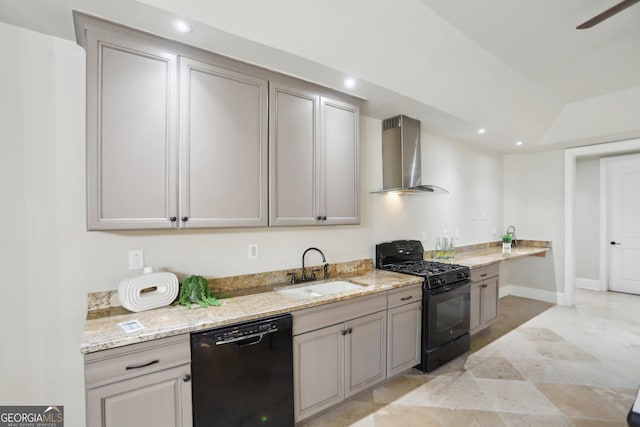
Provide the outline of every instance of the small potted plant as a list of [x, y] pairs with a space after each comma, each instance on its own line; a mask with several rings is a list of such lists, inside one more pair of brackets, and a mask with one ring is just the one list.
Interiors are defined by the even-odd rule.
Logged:
[[203, 276], [195, 275], [191, 275], [184, 280], [181, 285], [178, 299], [176, 303], [177, 304], [186, 306], [187, 308], [191, 308], [191, 303], [195, 303], [203, 307], [212, 306], [218, 306], [221, 304], [219, 300], [212, 296], [207, 280]]
[[512, 236], [509, 234], [504, 234], [502, 237], [502, 242], [503, 253], [511, 253]]

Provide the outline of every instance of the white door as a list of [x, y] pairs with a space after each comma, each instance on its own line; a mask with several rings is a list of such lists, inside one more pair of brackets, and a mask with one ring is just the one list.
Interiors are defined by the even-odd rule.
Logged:
[[617, 159], [612, 159], [607, 162], [608, 177], [609, 211], [608, 215], [609, 219], [610, 267], [609, 289], [613, 291], [640, 294], [640, 156], [628, 156]]

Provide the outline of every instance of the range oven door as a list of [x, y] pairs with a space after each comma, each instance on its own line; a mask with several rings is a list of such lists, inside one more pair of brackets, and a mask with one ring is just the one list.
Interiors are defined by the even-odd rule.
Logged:
[[427, 297], [427, 316], [425, 316], [426, 324], [422, 327], [426, 332], [426, 339], [427, 349], [430, 350], [443, 345], [469, 332], [470, 324], [470, 280], [462, 285], [458, 284], [446, 286], [424, 292]]

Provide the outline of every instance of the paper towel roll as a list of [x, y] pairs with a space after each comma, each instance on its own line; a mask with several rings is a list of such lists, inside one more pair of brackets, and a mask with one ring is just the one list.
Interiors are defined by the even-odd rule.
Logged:
[[175, 299], [178, 294], [179, 286], [177, 277], [173, 273], [167, 272], [150, 272], [139, 276], [122, 280], [119, 285], [118, 290], [118, 297], [122, 306], [128, 310], [135, 312], [139, 312], [169, 305]]

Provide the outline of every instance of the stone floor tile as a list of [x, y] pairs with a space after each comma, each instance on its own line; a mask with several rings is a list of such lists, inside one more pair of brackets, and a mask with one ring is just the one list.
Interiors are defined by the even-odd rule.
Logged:
[[402, 375], [390, 381], [375, 388], [372, 393], [373, 402], [377, 404], [384, 404], [392, 402], [400, 398], [431, 380], [435, 377], [423, 375]]
[[570, 418], [571, 423], [575, 427], [628, 427], [627, 421], [612, 421], [596, 419], [576, 418]]
[[499, 414], [504, 423], [508, 427], [573, 427], [573, 425], [567, 417], [560, 415], [548, 415], [524, 414], [500, 412]]
[[608, 401], [604, 394], [596, 391], [593, 387], [581, 385], [538, 383], [537, 383], [534, 385], [568, 417], [593, 418], [602, 420], [617, 421], [625, 418], [627, 410], [622, 410]]
[[471, 375], [449, 376], [444, 375], [435, 378], [422, 386], [406, 394], [402, 397], [396, 400], [394, 404], [409, 406], [423, 406], [456, 409], [493, 410], [493, 408], [483, 393], [475, 379]]
[[517, 333], [521, 334], [530, 341], [561, 342], [565, 340], [562, 337], [548, 328], [530, 327], [522, 327], [517, 329]]
[[522, 375], [508, 360], [503, 357], [497, 356], [492, 357], [480, 357], [466, 360], [465, 368], [476, 378], [503, 379], [520, 380], [526, 379]]
[[478, 385], [495, 410], [499, 412], [509, 412], [525, 414], [554, 415], [562, 415], [557, 407], [529, 381], [504, 380], [486, 379], [477, 379]]

